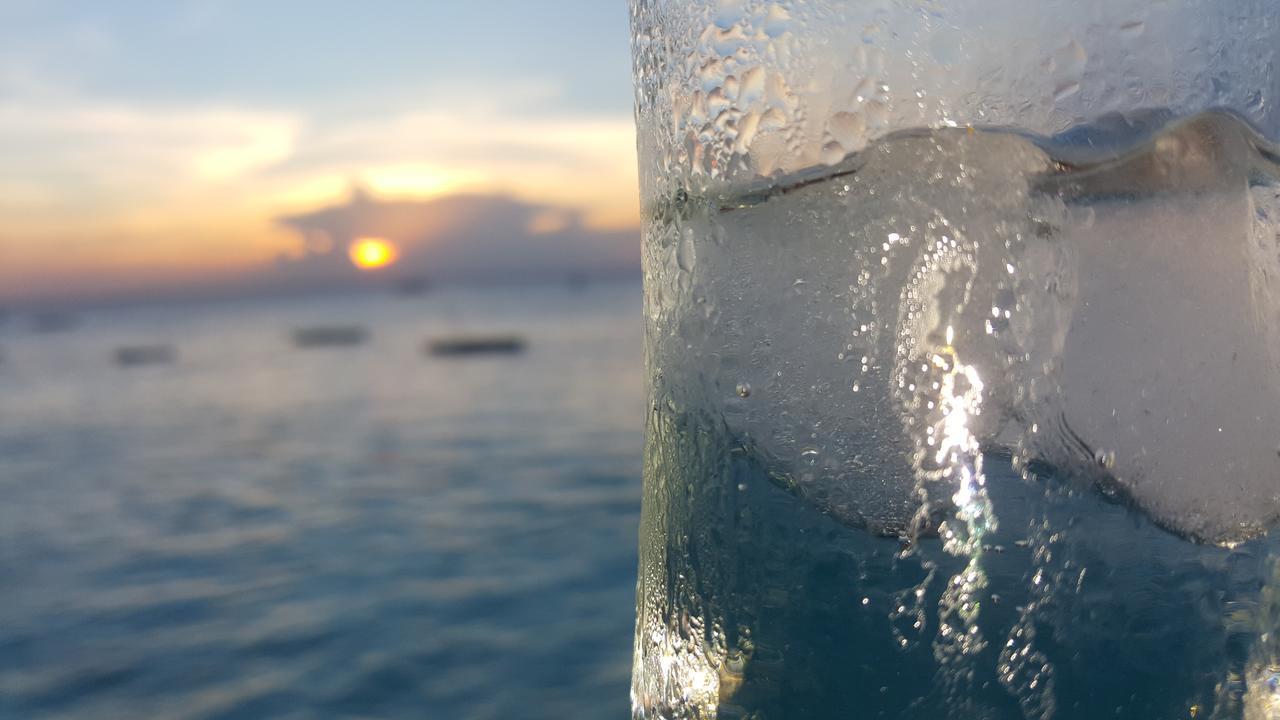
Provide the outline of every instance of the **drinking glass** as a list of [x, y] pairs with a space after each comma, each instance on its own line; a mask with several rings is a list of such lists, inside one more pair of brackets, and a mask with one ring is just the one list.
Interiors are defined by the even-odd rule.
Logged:
[[1279, 718], [1280, 711], [1280, 554], [1272, 530], [1280, 510], [1280, 0], [789, 0], [630, 0], [643, 226], [648, 407], [632, 703], [636, 718]]

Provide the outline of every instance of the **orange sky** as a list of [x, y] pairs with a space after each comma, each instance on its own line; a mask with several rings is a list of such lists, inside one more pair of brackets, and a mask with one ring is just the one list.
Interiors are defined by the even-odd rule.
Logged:
[[[357, 186], [380, 198], [427, 198], [459, 193], [508, 194], [523, 201], [581, 212], [588, 228], [635, 228], [638, 221], [633, 125], [628, 107], [590, 108], [590, 96], [575, 98], [572, 79], [543, 71], [464, 81], [460, 76], [431, 91], [432, 65], [391, 67], [389, 58], [371, 57], [368, 74], [395, 79], [382, 94], [383, 109], [358, 102], [363, 88], [358, 82], [323, 86], [323, 50], [301, 43], [295, 52], [316, 54], [316, 78], [294, 72], [278, 92], [251, 92], [254, 75], [224, 77], [218, 57], [208, 58], [207, 83], [154, 88], [136, 61], [156, 61], [126, 41], [135, 27], [100, 18], [46, 18], [33, 8], [27, 22], [41, 21], [46, 43], [16, 43], [22, 28], [0, 32], [0, 70], [0, 224], [0, 300], [27, 297], [219, 282], [301, 250], [303, 240], [274, 219], [344, 201]], [[100, 79], [81, 77], [94, 62], [119, 65], [118, 74]], [[535, 233], [555, 228], [560, 215], [547, 212], [532, 221]], [[59, 68], [50, 58], [59, 53], [81, 61], [74, 71]], [[383, 39], [395, 19], [384, 18], [369, 33]], [[294, 48], [282, 47], [270, 62], [286, 63]], [[316, 14], [316, 34], [337, 20]], [[234, 22], [224, 42], [241, 41]], [[206, 29], [215, 21], [196, 15]]]
[[[463, 116], [437, 112], [409, 113], [320, 133], [308, 129], [306, 118], [236, 110], [173, 111], [167, 114], [120, 107], [98, 108], [86, 103], [71, 111], [31, 112], [25, 123], [58, 125], [59, 142], [77, 148], [74, 165], [64, 169], [58, 182], [32, 182], [0, 169], [0, 287], [7, 296], [32, 295], [70, 280], [87, 289], [187, 278], [211, 278], [267, 262], [281, 253], [296, 252], [301, 239], [272, 222], [276, 216], [342, 200], [356, 184], [378, 196], [424, 198], [460, 192], [508, 193], [521, 199], [583, 210], [588, 227], [635, 227], [638, 221], [632, 126], [630, 120], [557, 119], [506, 120], [499, 109]], [[0, 105], [0, 131], [13, 132], [17, 123]]]

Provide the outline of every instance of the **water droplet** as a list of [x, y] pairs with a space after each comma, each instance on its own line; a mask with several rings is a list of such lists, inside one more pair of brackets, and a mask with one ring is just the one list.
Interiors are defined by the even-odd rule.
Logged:
[[801, 462], [806, 465], [811, 467], [817, 464], [820, 456], [820, 452], [817, 448], [811, 447], [807, 447], [802, 449], [799, 455]]
[[762, 67], [757, 65], [747, 70], [741, 74], [738, 94], [739, 104], [744, 108], [759, 101], [765, 95], [765, 71]]
[[774, 4], [770, 6], [766, 17], [763, 28], [766, 35], [771, 38], [775, 38], [786, 32], [789, 28], [791, 17], [787, 10], [779, 4]]
[[866, 124], [865, 118], [861, 113], [853, 112], [838, 112], [828, 120], [828, 130], [831, 136], [846, 150], [854, 150], [859, 149], [865, 144]]
[[1077, 40], [1073, 39], [1057, 51], [1055, 60], [1059, 69], [1066, 73], [1078, 75], [1083, 72], [1088, 60], [1088, 54]]
[[846, 153], [844, 148], [838, 141], [831, 141], [824, 144], [821, 153], [821, 161], [825, 164], [830, 165], [834, 165], [840, 162], [845, 157]]
[[1134, 20], [1123, 23], [1119, 26], [1120, 33], [1125, 36], [1131, 38], [1140, 36], [1145, 31], [1145, 23], [1140, 20]]
[[787, 122], [786, 114], [776, 107], [770, 107], [760, 118], [758, 125], [758, 130], [765, 131], [780, 129], [786, 126]]
[[750, 149], [751, 144], [758, 132], [761, 115], [757, 112], [749, 112], [739, 121], [738, 134], [734, 146], [734, 151], [740, 154], [746, 154]]
[[746, 398], [750, 396], [751, 392], [751, 387], [749, 383], [741, 382], [736, 385], [736, 391], [739, 397]]
[[1261, 90], [1255, 90], [1247, 97], [1245, 102], [1246, 108], [1251, 112], [1256, 113], [1260, 113], [1266, 108], [1266, 102], [1264, 94]]
[[723, 89], [726, 96], [730, 99], [736, 99], [738, 95], [740, 87], [740, 82], [735, 76], [730, 75], [725, 78], [723, 85]]
[[692, 272], [696, 263], [696, 250], [693, 235], [690, 230], [686, 230], [677, 249], [676, 256], [677, 263], [680, 269], [686, 272]]
[[743, 3], [739, 0], [722, 0], [717, 5], [713, 21], [716, 27], [722, 30], [730, 30], [735, 25], [742, 21], [743, 13]]
[[1095, 453], [1094, 458], [1097, 463], [1102, 467], [1106, 469], [1110, 469], [1114, 467], [1115, 463], [1115, 455], [1114, 451], [1107, 451], [1099, 448]]
[[870, 100], [865, 107], [866, 126], [873, 129], [879, 129], [883, 127], [888, 123], [889, 117], [889, 111], [886, 104], [878, 100]]
[[1080, 84], [1075, 81], [1070, 81], [1059, 84], [1055, 88], [1053, 97], [1056, 102], [1060, 102], [1068, 98], [1077, 93], [1080, 89]]

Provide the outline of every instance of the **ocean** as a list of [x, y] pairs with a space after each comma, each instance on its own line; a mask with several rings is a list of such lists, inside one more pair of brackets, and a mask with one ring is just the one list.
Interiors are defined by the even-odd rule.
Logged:
[[[573, 288], [441, 289], [418, 296], [371, 294], [118, 307], [82, 312], [70, 329], [39, 334], [15, 315], [0, 330], [0, 718], [253, 718], [264, 717], [613, 718], [627, 715], [633, 631], [643, 412], [640, 286], [636, 283]], [[518, 332], [528, 350], [511, 356], [432, 357], [422, 343], [444, 335]], [[352, 346], [298, 348], [290, 335], [298, 327], [335, 324], [363, 326], [368, 340]], [[172, 362], [122, 365], [114, 355], [120, 346], [170, 345]]]

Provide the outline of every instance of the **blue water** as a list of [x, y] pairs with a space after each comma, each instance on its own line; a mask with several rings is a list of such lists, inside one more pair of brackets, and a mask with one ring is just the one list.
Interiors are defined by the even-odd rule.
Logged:
[[[637, 284], [570, 289], [444, 290], [413, 298], [374, 295], [106, 309], [84, 313], [69, 333], [34, 334], [14, 317], [0, 333], [0, 718], [201, 718], [274, 717], [613, 718], [627, 715], [633, 619], [642, 429], [640, 288]], [[423, 356], [421, 342], [444, 333], [518, 331], [530, 342], [525, 355], [447, 360]], [[371, 332], [368, 343], [349, 348], [295, 349], [288, 336], [292, 327], [323, 322], [359, 322]], [[120, 344], [172, 342], [178, 356], [172, 365], [119, 368], [111, 355]]]

